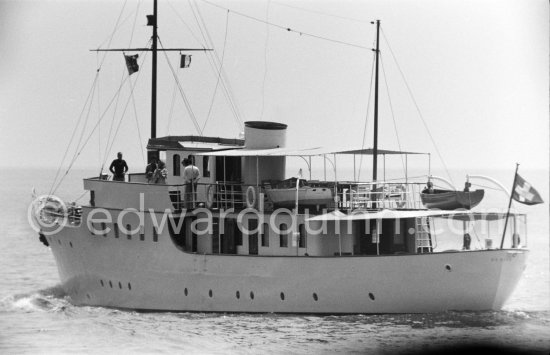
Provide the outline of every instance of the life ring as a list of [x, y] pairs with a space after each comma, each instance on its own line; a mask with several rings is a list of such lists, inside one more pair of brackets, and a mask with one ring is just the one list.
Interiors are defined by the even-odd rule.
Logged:
[[254, 187], [255, 186], [249, 186], [246, 191], [246, 204], [248, 208], [254, 208], [256, 203], [256, 191]]
[[215, 185], [209, 185], [207, 189], [206, 198], [206, 204], [207, 208], [212, 208], [213, 204], [214, 206], [215, 198]]

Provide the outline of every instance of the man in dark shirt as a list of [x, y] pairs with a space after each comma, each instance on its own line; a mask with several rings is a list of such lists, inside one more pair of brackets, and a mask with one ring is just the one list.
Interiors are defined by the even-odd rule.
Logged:
[[122, 158], [122, 153], [118, 152], [117, 156], [118, 158], [112, 161], [112, 162], [109, 168], [110, 172], [113, 174], [113, 180], [116, 181], [125, 181], [125, 174], [128, 170], [128, 167], [126, 163]]

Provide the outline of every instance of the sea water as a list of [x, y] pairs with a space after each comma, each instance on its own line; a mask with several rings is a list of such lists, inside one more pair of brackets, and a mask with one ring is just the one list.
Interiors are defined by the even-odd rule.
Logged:
[[[475, 349], [491, 353], [533, 353], [548, 354], [550, 350], [550, 310], [548, 200], [548, 171], [523, 172], [522, 176], [535, 186], [546, 200], [545, 204], [521, 209], [528, 214], [528, 245], [531, 250], [523, 277], [502, 311], [478, 312], [446, 312], [430, 314], [407, 314], [320, 316], [257, 314], [191, 313], [142, 313], [97, 307], [78, 307], [71, 305], [61, 288], [54, 259], [49, 249], [38, 241], [38, 235], [28, 226], [27, 213], [33, 186], [39, 195], [50, 191], [55, 171], [46, 169], [2, 169], [0, 189], [3, 207], [0, 222], [0, 353], [195, 353], [199, 354], [236, 353], [252, 354], [263, 353], [366, 353], [381, 354], [457, 352]], [[98, 174], [92, 170], [73, 170], [55, 194], [67, 200], [84, 203], [88, 196], [83, 194], [82, 178]], [[488, 202], [497, 202], [505, 208], [507, 204], [505, 196], [497, 191], [486, 190]], [[513, 171], [488, 172], [506, 184], [511, 184]], [[464, 181], [463, 171], [453, 171], [454, 181]]]

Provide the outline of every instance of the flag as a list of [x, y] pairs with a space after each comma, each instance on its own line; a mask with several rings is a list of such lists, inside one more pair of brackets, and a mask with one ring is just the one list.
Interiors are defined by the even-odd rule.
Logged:
[[186, 55], [182, 54], [180, 60], [180, 68], [186, 68], [190, 66], [191, 62], [191, 55]]
[[514, 188], [512, 194], [512, 198], [518, 202], [528, 205], [533, 205], [543, 203], [543, 201], [539, 193], [526, 181], [518, 174], [516, 173]]
[[129, 74], [130, 75], [139, 70], [139, 66], [137, 62], [138, 54], [134, 54], [136, 55], [124, 55], [127, 67]]
[[147, 21], [147, 26], [154, 26], [155, 24], [155, 16], [153, 15], [146, 15]]

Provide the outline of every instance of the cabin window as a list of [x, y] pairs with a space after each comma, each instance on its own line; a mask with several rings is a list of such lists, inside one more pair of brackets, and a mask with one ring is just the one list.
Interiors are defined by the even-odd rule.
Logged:
[[252, 218], [248, 220], [248, 236], [249, 254], [252, 255], [257, 255], [258, 253], [258, 230], [257, 232], [258, 224], [258, 220]]
[[203, 156], [203, 177], [210, 177], [209, 164], [209, 156]]
[[238, 224], [236, 220], [235, 220], [233, 224], [233, 228], [235, 239], [235, 245], [240, 246], [244, 245], [243, 244], [243, 237], [241, 229]]
[[305, 226], [304, 224], [300, 224], [299, 227], [299, 248], [306, 248], [307, 246], [307, 238]]
[[269, 225], [266, 223], [264, 223], [261, 232], [261, 243], [262, 247], [269, 247]]
[[279, 227], [280, 231], [280, 246], [281, 248], [286, 247], [284, 248], [288, 247], [288, 237], [287, 226], [285, 223], [281, 223]]
[[181, 166], [180, 160], [180, 156], [179, 154], [175, 154], [173, 157], [173, 175], [176, 176], [180, 176]]

